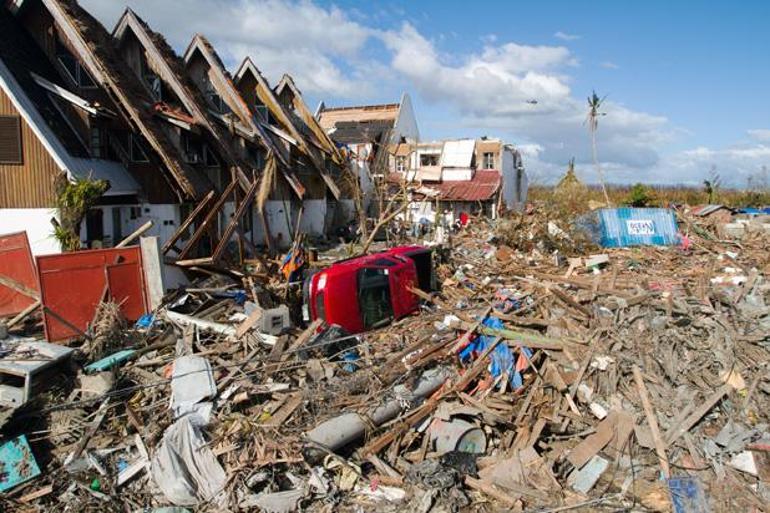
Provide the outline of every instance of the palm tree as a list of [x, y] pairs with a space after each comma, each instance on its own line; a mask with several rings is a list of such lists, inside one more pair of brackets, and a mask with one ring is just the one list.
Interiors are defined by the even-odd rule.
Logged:
[[587, 115], [586, 121], [588, 124], [591, 135], [593, 160], [599, 177], [606, 203], [609, 206], [611, 206], [610, 201], [606, 187], [603, 173], [597, 157], [596, 140], [596, 132], [598, 128], [599, 117], [607, 115], [600, 111], [606, 96], [601, 98], [597, 95], [595, 91], [592, 91], [592, 95], [588, 99], [588, 105], [589, 109]]

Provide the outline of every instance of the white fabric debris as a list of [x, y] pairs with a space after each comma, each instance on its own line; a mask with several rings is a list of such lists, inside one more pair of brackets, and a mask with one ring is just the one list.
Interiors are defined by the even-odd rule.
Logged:
[[205, 399], [214, 397], [216, 393], [216, 386], [210, 364], [205, 358], [193, 355], [178, 357], [174, 362], [171, 386], [172, 391], [170, 407], [174, 413], [175, 419], [194, 412], [207, 422], [211, 411], [211, 403], [198, 404]]
[[211, 501], [223, 490], [227, 479], [225, 472], [207, 444], [199, 428], [193, 421], [192, 416], [187, 415], [178, 420], [167, 429], [160, 445], [152, 459], [151, 467], [153, 479], [169, 501], [178, 506], [193, 506], [202, 501]]

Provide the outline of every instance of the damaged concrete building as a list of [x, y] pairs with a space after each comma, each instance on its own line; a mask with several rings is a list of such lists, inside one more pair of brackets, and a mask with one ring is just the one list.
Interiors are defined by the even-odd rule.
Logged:
[[513, 146], [498, 139], [483, 137], [479, 139], [466, 139], [426, 142], [413, 144], [403, 143], [391, 145], [389, 151], [390, 183], [405, 183], [411, 193], [410, 218], [414, 220], [425, 219], [433, 222], [438, 212], [450, 211], [455, 217], [464, 212], [471, 215], [483, 215], [495, 219], [503, 210], [521, 210], [527, 200], [528, 180], [520, 154]]
[[[358, 178], [358, 186], [363, 196], [362, 201], [364, 210], [369, 212], [375, 187], [378, 181], [383, 180], [387, 169], [375, 170], [372, 165], [381, 149], [397, 143], [416, 144], [419, 140], [419, 130], [409, 94], [403, 93], [399, 103], [357, 106], [327, 107], [323, 102], [318, 107], [316, 116], [321, 127], [334, 141], [346, 150], [352, 175]], [[342, 200], [349, 219], [352, 219], [355, 211], [352, 197], [348, 197]]]

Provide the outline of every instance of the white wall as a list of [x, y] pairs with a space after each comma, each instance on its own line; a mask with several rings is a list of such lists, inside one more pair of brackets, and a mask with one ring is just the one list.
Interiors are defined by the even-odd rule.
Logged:
[[268, 223], [271, 236], [276, 243], [279, 249], [285, 249], [291, 246], [293, 234], [293, 228], [296, 217], [296, 213], [292, 212], [292, 206], [290, 201], [270, 200], [265, 202], [265, 213]]
[[33, 255], [60, 253], [62, 248], [53, 236], [53, 227], [49, 219], [58, 215], [56, 209], [0, 209], [0, 234], [5, 234], [26, 231]]
[[327, 203], [324, 198], [319, 200], [303, 200], [304, 207], [302, 217], [300, 221], [300, 231], [310, 236], [323, 236], [326, 223]]
[[467, 181], [472, 180], [473, 176], [473, 169], [444, 168], [443, 168], [442, 171], [442, 181]]

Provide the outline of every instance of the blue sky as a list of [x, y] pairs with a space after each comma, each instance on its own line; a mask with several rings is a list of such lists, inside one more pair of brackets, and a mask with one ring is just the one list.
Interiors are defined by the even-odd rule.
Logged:
[[[492, 2], [473, 4], [462, 2], [392, 2], [245, 0], [186, 0], [164, 3], [147, 0], [127, 0], [132, 7], [181, 52], [195, 31], [207, 34], [231, 69], [248, 54], [273, 82], [286, 70], [292, 74], [313, 108], [320, 98], [332, 105], [396, 101], [402, 90], [412, 95], [423, 139], [485, 135], [498, 136], [521, 146], [529, 172], [540, 182], [552, 181], [562, 173], [567, 160], [575, 155], [581, 175], [590, 182], [596, 177], [590, 158], [590, 139], [583, 121], [586, 97], [594, 89], [607, 98], [598, 133], [599, 157], [611, 182], [700, 183], [714, 166], [725, 183], [741, 186], [770, 166], [770, 102], [765, 91], [770, 81], [770, 33], [765, 26], [770, 17], [770, 2]], [[125, 4], [112, 0], [80, 0], [111, 28]], [[529, 98], [539, 100], [535, 106], [525, 103]]]

